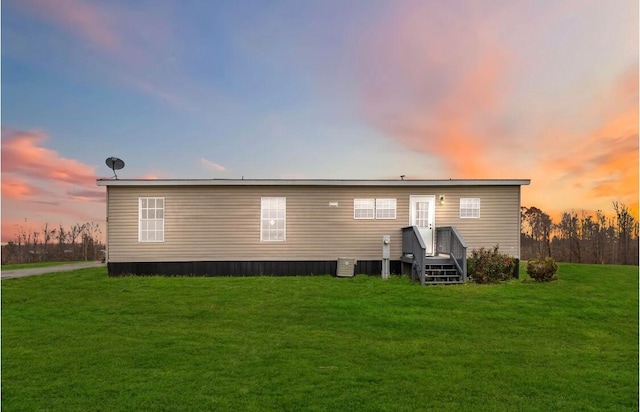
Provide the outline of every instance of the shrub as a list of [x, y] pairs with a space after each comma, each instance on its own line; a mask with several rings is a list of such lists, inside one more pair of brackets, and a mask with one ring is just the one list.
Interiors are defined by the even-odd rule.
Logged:
[[468, 273], [470, 277], [474, 282], [483, 284], [486, 283], [495, 283], [512, 278], [516, 265], [516, 260], [508, 255], [499, 252], [499, 246], [497, 245], [492, 249], [481, 248], [472, 250], [471, 256], [468, 260]]
[[544, 259], [538, 256], [536, 259], [532, 259], [528, 261], [527, 266], [527, 272], [533, 280], [541, 282], [546, 281], [557, 280], [556, 272], [558, 267], [555, 261], [550, 257], [544, 258]]

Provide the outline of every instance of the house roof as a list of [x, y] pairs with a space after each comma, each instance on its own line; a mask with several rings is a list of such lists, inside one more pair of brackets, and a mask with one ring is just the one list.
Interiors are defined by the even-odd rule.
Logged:
[[97, 179], [97, 186], [387, 186], [391, 187], [432, 186], [521, 186], [530, 184], [530, 179], [440, 179], [418, 180], [409, 179], [403, 180], [399, 179], [379, 180], [337, 179]]

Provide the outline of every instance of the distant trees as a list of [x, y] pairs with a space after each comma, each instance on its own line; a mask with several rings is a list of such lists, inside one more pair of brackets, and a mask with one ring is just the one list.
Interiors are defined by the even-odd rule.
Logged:
[[522, 206], [522, 232], [528, 240], [529, 251], [532, 255], [551, 256], [551, 236], [553, 225], [550, 216], [535, 207], [526, 208]]
[[75, 224], [67, 229], [62, 225], [55, 227], [46, 222], [39, 230], [32, 230], [21, 225], [17, 227], [16, 238], [8, 242], [8, 244], [2, 247], [2, 264], [23, 263], [29, 263], [45, 261], [66, 261], [89, 260], [98, 260], [103, 258], [102, 251], [105, 247], [101, 240], [102, 231], [98, 223], [90, 222], [81, 224]]
[[616, 264], [638, 264], [638, 251], [639, 247], [638, 230], [638, 222], [624, 203], [613, 202], [614, 217], [607, 218], [602, 210], [597, 210], [594, 215], [583, 212], [579, 215], [574, 212], [563, 212], [558, 223], [554, 223], [548, 215], [535, 207], [521, 207], [521, 259], [529, 259], [536, 256], [545, 257], [551, 257], [558, 261], [583, 263]]
[[[638, 237], [638, 223], [635, 218], [631, 215], [629, 210], [623, 203], [614, 202], [613, 206], [616, 213], [616, 222], [617, 232], [616, 234], [619, 242], [618, 253], [618, 259], [620, 263], [625, 264], [638, 263], [637, 243]], [[629, 246], [634, 244], [636, 242], [635, 255]]]
[[[551, 217], [540, 209], [534, 206], [521, 208], [521, 257], [524, 261], [538, 256], [542, 258], [551, 257], [557, 261], [583, 263], [614, 264], [639, 264], [639, 223], [624, 203], [613, 202], [614, 217], [607, 217], [602, 210], [597, 210], [594, 215], [583, 212], [579, 215], [573, 211], [562, 213], [559, 223], [554, 223]], [[67, 228], [62, 225], [55, 227], [46, 223], [40, 228], [35, 230], [19, 225], [16, 230], [15, 238], [2, 247], [2, 264], [56, 261], [98, 260], [103, 258], [102, 230], [97, 222], [77, 223]]]

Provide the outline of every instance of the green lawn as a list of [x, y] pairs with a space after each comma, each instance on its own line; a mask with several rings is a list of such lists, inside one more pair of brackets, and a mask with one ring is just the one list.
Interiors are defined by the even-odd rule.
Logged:
[[393, 411], [443, 410], [527, 411], [638, 410], [638, 267], [560, 264], [559, 281], [543, 284], [518, 281], [496, 285], [466, 285], [426, 288], [397, 277], [384, 281], [377, 277], [333, 278], [328, 276], [308, 277], [201, 278], [138, 277], [108, 278], [103, 268], [2, 281], [2, 411], [256, 410], [324, 410]]

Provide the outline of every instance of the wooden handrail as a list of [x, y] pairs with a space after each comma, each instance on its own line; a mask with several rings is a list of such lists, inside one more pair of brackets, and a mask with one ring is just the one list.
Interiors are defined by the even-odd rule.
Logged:
[[463, 281], [466, 281], [467, 275], [467, 263], [466, 259], [467, 253], [467, 245], [455, 226], [450, 226], [448, 227], [440, 227], [436, 228], [436, 232], [437, 252], [440, 253], [448, 254], [459, 272], [462, 276]]
[[421, 284], [425, 286], [425, 263], [426, 247], [418, 228], [415, 226], [411, 226], [402, 228], [403, 241], [402, 246], [402, 252], [403, 256], [412, 255], [412, 280], [415, 280], [414, 273], [418, 274]]

